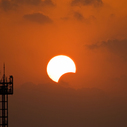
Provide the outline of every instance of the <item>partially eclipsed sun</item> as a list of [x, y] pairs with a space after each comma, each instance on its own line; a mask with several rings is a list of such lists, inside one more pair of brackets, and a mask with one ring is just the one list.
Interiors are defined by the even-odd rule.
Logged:
[[48, 75], [53, 81], [58, 82], [60, 78], [63, 74], [71, 72], [72, 73], [76, 73], [76, 67], [74, 62], [70, 57], [63, 55], [59, 55], [54, 57], [48, 62], [47, 69], [47, 73]]

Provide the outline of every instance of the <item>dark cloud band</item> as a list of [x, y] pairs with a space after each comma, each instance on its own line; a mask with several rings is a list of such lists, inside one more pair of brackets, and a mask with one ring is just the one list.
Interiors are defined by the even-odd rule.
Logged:
[[126, 56], [127, 52], [127, 40], [108, 40], [107, 42], [105, 41], [101, 42], [101, 44], [99, 44], [87, 45], [87, 49], [88, 48], [91, 50], [102, 48], [104, 48], [113, 53], [120, 56], [121, 57], [125, 59], [127, 59], [127, 54]]
[[46, 6], [47, 5], [54, 6], [54, 2], [53, 4], [52, 0], [43, 0], [45, 1], [39, 0], [1, 0], [0, 4], [0, 8], [4, 10], [5, 11], [12, 10], [16, 9], [22, 5], [26, 5], [41, 6]]

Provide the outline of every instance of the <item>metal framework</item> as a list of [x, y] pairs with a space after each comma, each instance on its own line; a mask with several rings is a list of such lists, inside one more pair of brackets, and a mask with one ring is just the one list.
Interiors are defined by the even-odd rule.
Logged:
[[10, 76], [8, 80], [6, 76], [5, 78], [5, 65], [4, 63], [3, 72], [3, 76], [1, 80], [0, 81], [0, 94], [1, 96], [0, 105], [1, 103], [0, 107], [1, 105], [0, 110], [0, 127], [8, 127], [8, 95], [12, 95], [13, 93], [13, 76]]

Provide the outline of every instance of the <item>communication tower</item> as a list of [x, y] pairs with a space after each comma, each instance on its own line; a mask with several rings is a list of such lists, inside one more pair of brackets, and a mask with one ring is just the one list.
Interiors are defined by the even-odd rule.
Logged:
[[5, 65], [4, 63], [3, 70], [3, 76], [1, 80], [0, 81], [0, 98], [1, 96], [0, 102], [1, 106], [0, 104], [0, 127], [8, 127], [8, 95], [12, 95], [13, 93], [13, 76], [11, 75], [7, 80], [7, 77], [5, 77]]

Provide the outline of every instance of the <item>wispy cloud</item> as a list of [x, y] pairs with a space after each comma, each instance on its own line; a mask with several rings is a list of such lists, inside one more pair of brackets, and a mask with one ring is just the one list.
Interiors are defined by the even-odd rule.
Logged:
[[54, 6], [54, 2], [53, 4], [52, 0], [43, 0], [45, 1], [39, 0], [1, 0], [0, 4], [0, 8], [4, 10], [5, 11], [7, 11], [17, 9], [17, 8], [23, 6], [21, 5], [25, 5], [40, 6], [48, 6], [46, 5]]
[[102, 0], [73, 0], [71, 4], [72, 6], [77, 5], [84, 5], [85, 6], [90, 5], [99, 6], [103, 4]]
[[76, 13], [75, 11], [74, 16], [77, 20], [83, 21], [84, 19], [83, 15], [81, 13], [77, 12]]
[[29, 21], [38, 23], [43, 24], [48, 23], [52, 23], [53, 21], [47, 16], [41, 13], [35, 13], [31, 14], [27, 14], [23, 16], [23, 18]]
[[99, 49], [100, 48], [104, 48], [113, 53], [120, 56], [121, 57], [127, 59], [127, 40], [107, 40], [109, 41], [104, 41], [99, 44], [86, 45], [86, 47], [90, 49], [91, 50]]

